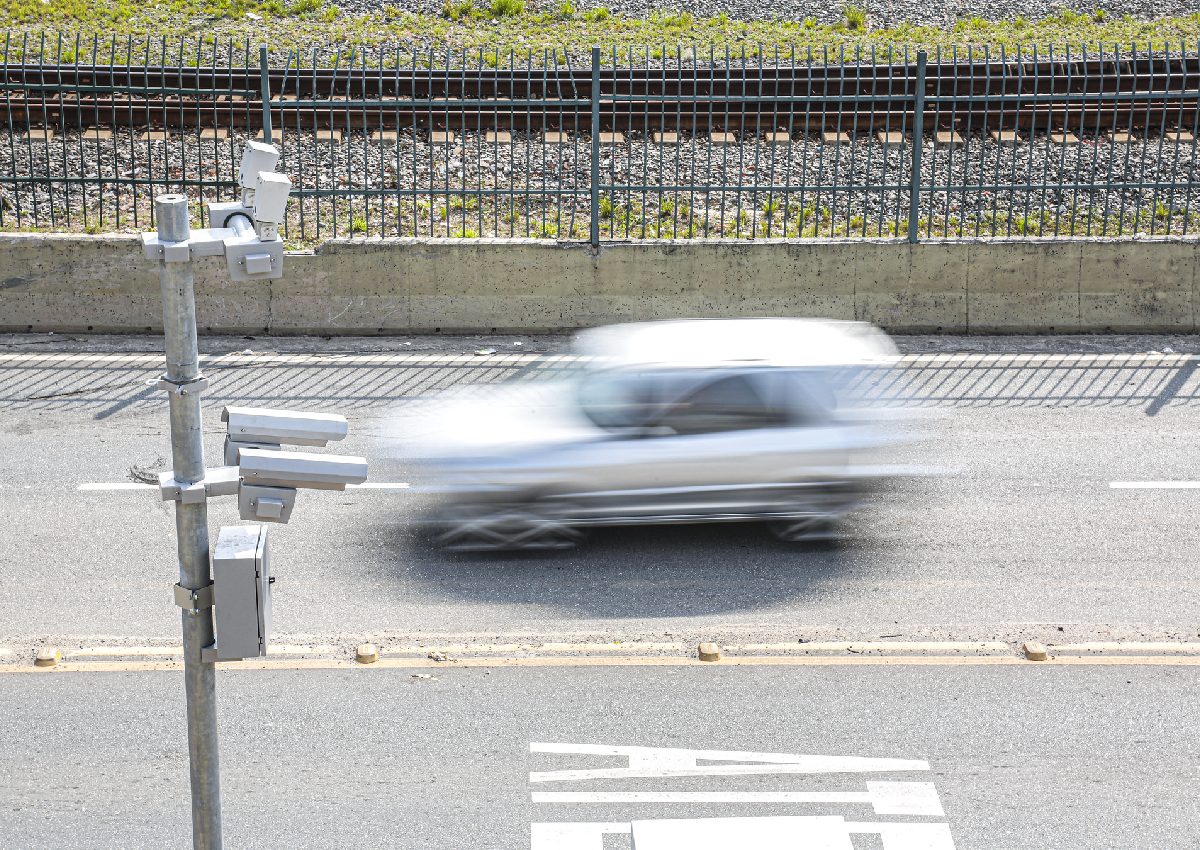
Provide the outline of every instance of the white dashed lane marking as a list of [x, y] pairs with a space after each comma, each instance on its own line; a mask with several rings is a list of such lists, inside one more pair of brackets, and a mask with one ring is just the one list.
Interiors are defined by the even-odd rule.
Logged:
[[[90, 482], [78, 484], [78, 490], [82, 492], [89, 492], [157, 490], [159, 485], [146, 483], [124, 482]], [[411, 484], [406, 482], [371, 482], [367, 483], [347, 485], [347, 489], [360, 489], [389, 491], [410, 489]]]

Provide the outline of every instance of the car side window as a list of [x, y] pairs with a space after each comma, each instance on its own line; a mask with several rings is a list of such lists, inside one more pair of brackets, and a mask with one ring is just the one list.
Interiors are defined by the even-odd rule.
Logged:
[[600, 428], [618, 433], [639, 429], [645, 425], [647, 419], [655, 411], [654, 383], [651, 377], [637, 372], [601, 371], [585, 375], [579, 385], [578, 402], [585, 415]]
[[734, 375], [715, 380], [691, 391], [667, 407], [654, 422], [667, 433], [688, 435], [758, 429], [783, 426], [788, 423], [788, 411], [767, 404], [746, 375]]

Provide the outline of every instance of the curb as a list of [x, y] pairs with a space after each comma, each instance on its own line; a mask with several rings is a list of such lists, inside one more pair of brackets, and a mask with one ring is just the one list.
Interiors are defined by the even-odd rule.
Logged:
[[[367, 641], [346, 647], [334, 644], [272, 646], [266, 658], [218, 663], [220, 668], [234, 670], [386, 668], [589, 666], [948, 666], [1027, 665], [1033, 663], [1043, 666], [1134, 664], [1200, 666], [1200, 642], [1092, 642], [1046, 645], [1033, 641], [869, 641], [724, 644], [708, 641], [688, 645], [681, 642], [529, 643], [458, 643], [386, 646]], [[182, 649], [177, 646], [87, 646], [64, 650], [43, 645], [32, 651], [19, 652], [0, 646], [0, 673], [29, 672], [130, 672], [182, 670]]]

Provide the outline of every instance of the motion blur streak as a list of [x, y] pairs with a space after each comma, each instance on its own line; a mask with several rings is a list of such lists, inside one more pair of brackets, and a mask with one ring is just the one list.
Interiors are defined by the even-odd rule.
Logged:
[[442, 547], [467, 550], [565, 548], [578, 544], [589, 526], [763, 520], [781, 540], [797, 542], [836, 538], [840, 524], [888, 479], [906, 471], [891, 462], [893, 450], [914, 436], [901, 411], [867, 403], [862, 389], [893, 369], [896, 351], [884, 333], [863, 323], [797, 319], [734, 319], [657, 322], [611, 326], [582, 332], [573, 341], [578, 367], [551, 380], [472, 387], [397, 411], [387, 440], [390, 453], [403, 460], [416, 492], [428, 497], [424, 524]]

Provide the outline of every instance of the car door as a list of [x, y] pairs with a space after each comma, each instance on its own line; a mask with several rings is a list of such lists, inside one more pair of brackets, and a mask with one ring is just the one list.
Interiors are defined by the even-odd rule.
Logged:
[[763, 488], [779, 482], [779, 476], [804, 464], [797, 455], [818, 453], [827, 438], [818, 422], [798, 423], [792, 398], [769, 379], [775, 370], [691, 370], [676, 376], [654, 375], [657, 394], [653, 413], [636, 429], [628, 430], [607, 443], [594, 446], [588, 468], [592, 498], [585, 499], [597, 513], [613, 512], [632, 518], [705, 516], [744, 513], [761, 504]]

